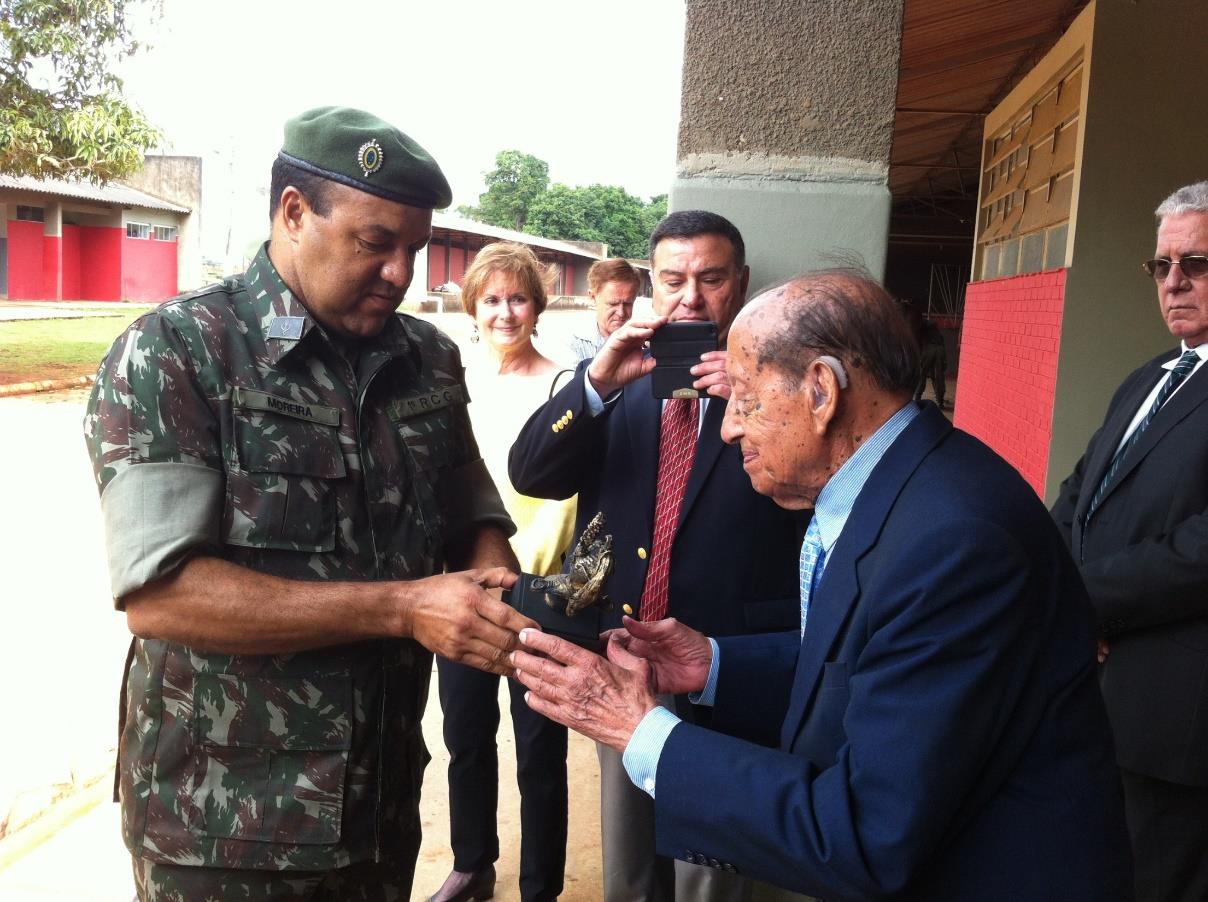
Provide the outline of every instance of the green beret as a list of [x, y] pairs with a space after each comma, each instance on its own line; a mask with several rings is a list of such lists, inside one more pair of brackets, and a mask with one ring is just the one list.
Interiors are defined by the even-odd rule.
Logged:
[[314, 174], [395, 202], [428, 209], [449, 207], [452, 199], [451, 189], [442, 171], [427, 151], [401, 131], [370, 113], [351, 108], [330, 106], [312, 109], [286, 122], [280, 159]]

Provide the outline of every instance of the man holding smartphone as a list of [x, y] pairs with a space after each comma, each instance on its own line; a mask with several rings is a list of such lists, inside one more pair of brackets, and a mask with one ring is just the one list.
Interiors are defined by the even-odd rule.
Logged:
[[[725, 369], [728, 328], [745, 300], [749, 277], [742, 236], [726, 218], [706, 211], [680, 211], [663, 218], [650, 238], [655, 318], [632, 320], [615, 330], [592, 360], [580, 362], [575, 377], [528, 421], [511, 450], [509, 473], [517, 491], [537, 497], [564, 498], [579, 494], [577, 534], [601, 511], [614, 538], [614, 571], [603, 590], [614, 600], [614, 610], [600, 619], [601, 630], [619, 625], [622, 612], [648, 621], [672, 616], [711, 636], [794, 630], [798, 622], [797, 557], [808, 516], [785, 511], [752, 490], [738, 448], [721, 442], [720, 426], [730, 392]], [[751, 885], [735, 875], [654, 856], [653, 801], [630, 782], [617, 753], [600, 745], [602, 842], [605, 900], [724, 900], [749, 898]], [[689, 372], [700, 398], [656, 398], [651, 375], [658, 362], [645, 347], [667, 323], [715, 323], [718, 349], [703, 353]], [[699, 721], [685, 697], [660, 700], [686, 718]]]

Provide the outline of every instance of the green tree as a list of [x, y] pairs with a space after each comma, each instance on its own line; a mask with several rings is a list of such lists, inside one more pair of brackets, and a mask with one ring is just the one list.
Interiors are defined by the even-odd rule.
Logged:
[[486, 192], [480, 195], [478, 207], [458, 207], [459, 214], [482, 222], [519, 231], [524, 230], [531, 204], [546, 191], [549, 185], [548, 164], [536, 157], [517, 150], [502, 150], [495, 156], [495, 169], [485, 175]]
[[[643, 229], [648, 239], [659, 222], [668, 214], [668, 194], [661, 194], [651, 198], [643, 211]], [[648, 257], [648, 242], [639, 256], [643, 258]]]
[[665, 214], [666, 200], [664, 195], [660, 206], [647, 205], [620, 187], [598, 184], [585, 187], [572, 187], [556, 184], [530, 205], [527, 231], [541, 236], [565, 240], [601, 241], [608, 244], [610, 255], [644, 259], [647, 252], [647, 242], [654, 225]]
[[145, 151], [160, 141], [160, 133], [141, 114], [121, 99], [122, 81], [110, 71], [111, 64], [139, 50], [128, 23], [127, 10], [141, 4], [158, 13], [161, 0], [0, 0], [0, 172], [11, 175], [80, 176], [99, 183], [126, 175], [141, 167]]

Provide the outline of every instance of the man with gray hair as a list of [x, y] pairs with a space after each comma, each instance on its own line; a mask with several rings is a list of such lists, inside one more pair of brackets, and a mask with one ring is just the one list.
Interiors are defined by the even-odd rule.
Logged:
[[1077, 560], [1097, 616], [1100, 638], [1100, 682], [1114, 731], [1136, 868], [1137, 899], [1143, 902], [1208, 899], [1208, 706], [1205, 702], [1208, 653], [1208, 376], [1202, 363], [1208, 356], [1208, 180], [1178, 189], [1159, 205], [1156, 252], [1142, 267], [1156, 282], [1160, 314], [1180, 348], [1163, 353], [1133, 372], [1115, 393], [1102, 424], [1062, 489], [1052, 512]]

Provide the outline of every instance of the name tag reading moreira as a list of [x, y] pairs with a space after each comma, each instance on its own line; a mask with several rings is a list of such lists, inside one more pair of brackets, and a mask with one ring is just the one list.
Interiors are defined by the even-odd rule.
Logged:
[[390, 406], [390, 413], [396, 419], [403, 419], [435, 411], [454, 404], [466, 403], [466, 396], [462, 386], [457, 384], [434, 388], [399, 400]]
[[232, 391], [232, 403], [235, 408], [271, 412], [307, 421], [335, 427], [340, 424], [340, 410], [334, 407], [299, 401], [274, 395], [258, 390], [235, 387]]

